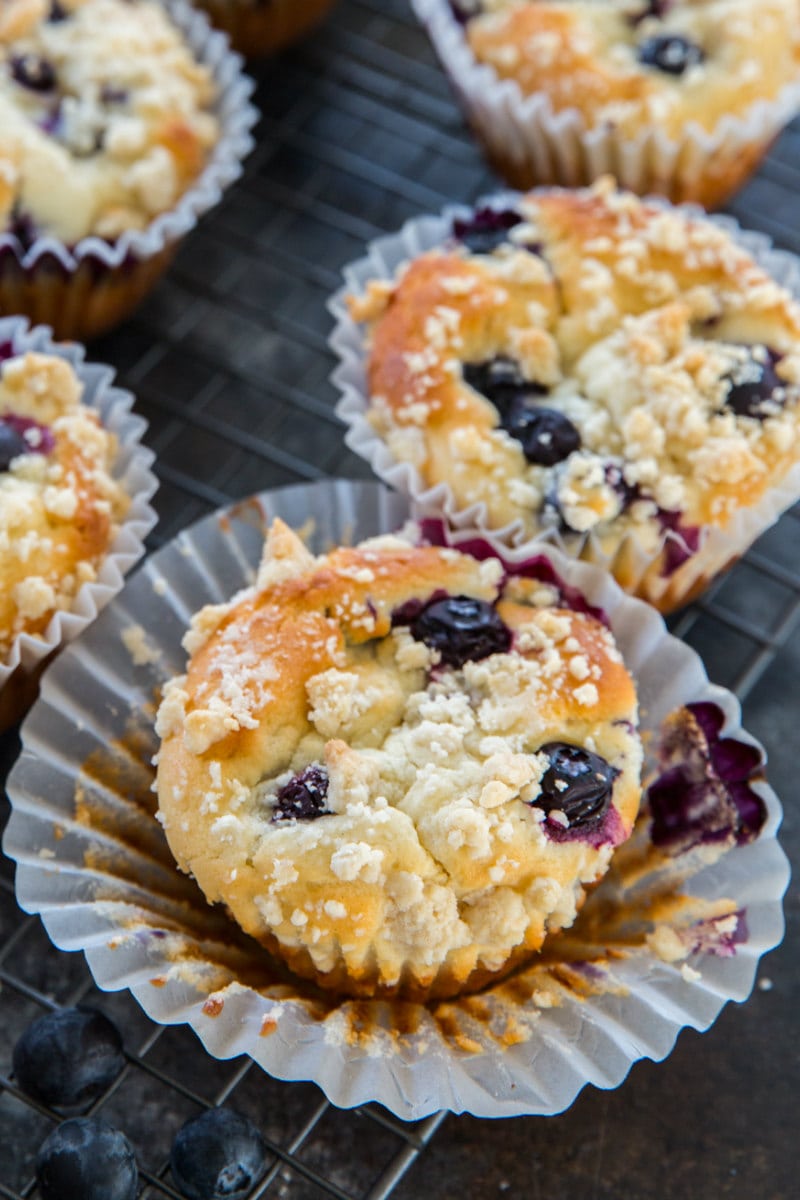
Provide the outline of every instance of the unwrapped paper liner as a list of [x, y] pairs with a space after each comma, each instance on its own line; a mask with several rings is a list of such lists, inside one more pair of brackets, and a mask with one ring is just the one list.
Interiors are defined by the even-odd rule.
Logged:
[[609, 173], [640, 196], [654, 191], [676, 201], [693, 201], [717, 208], [749, 177], [774, 138], [800, 108], [800, 78], [786, 84], [774, 98], [756, 101], [739, 116], [725, 113], [711, 132], [688, 121], [679, 140], [672, 140], [657, 125], [647, 126], [635, 137], [624, 136], [610, 124], [588, 129], [584, 115], [577, 109], [554, 110], [546, 92], [525, 95], [515, 80], [501, 79], [491, 66], [478, 62], [447, 0], [411, 0], [415, 12], [426, 29], [468, 119], [494, 165], [511, 185], [524, 188], [547, 182], [579, 187]]
[[[82, 584], [69, 611], [56, 611], [44, 632], [36, 635], [22, 633], [16, 637], [6, 658], [0, 665], [0, 691], [16, 687], [22, 680], [31, 678], [46, 658], [62, 644], [78, 636], [123, 586], [124, 576], [144, 554], [144, 539], [156, 523], [157, 517], [149, 502], [157, 489], [158, 483], [151, 469], [155, 455], [141, 443], [148, 423], [132, 412], [134, 398], [130, 392], [113, 386], [114, 370], [108, 366], [84, 362], [84, 349], [78, 345], [54, 343], [48, 327], [29, 328], [27, 321], [22, 317], [0, 318], [0, 344], [10, 343], [18, 355], [30, 351], [58, 355], [72, 365], [82, 385], [82, 402], [98, 412], [105, 429], [116, 436], [119, 446], [110, 472], [130, 498], [130, 505], [116, 535], [98, 568], [96, 580]], [[0, 701], [3, 725], [10, 723], [6, 718], [5, 705]]]
[[[254, 577], [266, 521], [277, 515], [296, 528], [313, 528], [314, 550], [396, 529], [408, 515], [406, 502], [375, 483], [326, 482], [277, 490], [201, 521], [151, 557], [96, 623], [46, 674], [40, 699], [23, 727], [23, 750], [7, 784], [13, 810], [4, 839], [4, 851], [17, 862], [16, 895], [23, 909], [40, 914], [55, 945], [84, 952], [99, 987], [110, 990], [128, 988], [155, 1022], [189, 1024], [212, 1055], [223, 1058], [246, 1053], [274, 1077], [316, 1082], [335, 1104], [346, 1107], [374, 1100], [404, 1119], [416, 1119], [444, 1108], [486, 1116], [556, 1113], [568, 1106], [586, 1083], [615, 1088], [638, 1058], [663, 1059], [682, 1027], [707, 1028], [728, 1000], [748, 997], [760, 955], [780, 941], [783, 930], [781, 898], [788, 881], [788, 864], [776, 840], [781, 805], [766, 783], [754, 784], [766, 807], [767, 821], [755, 843], [734, 849], [690, 881], [696, 896], [731, 898], [746, 914], [747, 938], [729, 957], [694, 953], [691, 973], [661, 961], [645, 945], [614, 963], [614, 985], [578, 998], [576, 990], [556, 985], [526, 1002], [519, 998], [529, 970], [476, 996], [423, 1006], [402, 1002], [337, 999], [292, 976], [235, 927], [219, 908], [211, 910], [192, 881], [178, 873], [153, 814], [152, 775], [154, 691], [185, 666], [180, 641], [192, 614], [203, 604], [221, 602]], [[725, 713], [726, 734], [753, 743], [740, 729], [739, 705], [731, 694], [709, 684], [698, 655], [670, 635], [653, 609], [626, 596], [599, 569], [568, 560], [545, 548], [559, 575], [607, 613], [628, 665], [637, 679], [644, 727], [654, 730], [669, 711], [687, 701], [711, 700]], [[564, 970], [591, 984], [592, 964], [572, 962]], [[526, 560], [527, 550], [501, 551], [509, 562]]]
[[220, 136], [198, 178], [183, 192], [173, 208], [156, 216], [144, 230], [127, 230], [111, 242], [91, 234], [70, 247], [51, 235], [38, 236], [26, 250], [13, 233], [0, 231], [0, 313], [24, 313], [33, 321], [52, 325], [58, 336], [85, 340], [109, 329], [127, 316], [155, 283], [171, 259], [179, 242], [197, 223], [199, 218], [219, 202], [225, 189], [241, 175], [242, 161], [253, 146], [251, 131], [259, 115], [249, 100], [254, 84], [242, 71], [242, 59], [231, 51], [225, 35], [211, 29], [207, 16], [185, 0], [162, 0], [173, 22], [181, 31], [197, 59], [210, 69], [219, 92], [214, 110], [220, 125]]
[[[411, 219], [397, 233], [378, 238], [367, 246], [367, 256], [344, 268], [345, 285], [328, 302], [335, 321], [329, 343], [340, 360], [331, 377], [342, 394], [336, 412], [347, 425], [346, 444], [370, 464], [377, 476], [408, 497], [420, 509], [441, 512], [457, 530], [471, 526], [491, 530], [489, 515], [483, 502], [461, 508], [447, 483], [427, 486], [414, 465], [397, 461], [367, 418], [369, 395], [366, 373], [367, 345], [365, 328], [352, 319], [346, 301], [347, 296], [361, 294], [370, 280], [393, 280], [402, 265], [431, 250], [442, 247], [451, 239], [454, 218], [468, 218], [475, 209], [451, 205], [438, 215]], [[669, 529], [655, 548], [645, 548], [631, 530], [614, 551], [607, 552], [593, 532], [565, 540], [557, 528], [543, 528], [536, 537], [560, 548], [564, 553], [598, 565], [611, 572], [626, 591], [645, 598], [665, 614], [696, 597], [716, 575], [733, 562], [800, 497], [800, 461], [754, 504], [736, 511], [725, 528], [708, 526], [702, 530], [699, 550], [686, 558], [683, 538]], [[743, 230], [732, 217], [708, 216], [695, 206], [680, 206], [689, 217], [708, 220], [731, 237], [778, 283], [800, 301], [800, 261], [794, 255], [775, 249], [767, 235]], [[519, 520], [491, 531], [499, 539], [513, 546], [530, 537]], [[513, 208], [522, 199], [519, 192], [504, 192], [480, 199], [474, 207]], [[666, 542], [674, 542], [684, 562], [674, 571], [663, 573], [662, 554]]]

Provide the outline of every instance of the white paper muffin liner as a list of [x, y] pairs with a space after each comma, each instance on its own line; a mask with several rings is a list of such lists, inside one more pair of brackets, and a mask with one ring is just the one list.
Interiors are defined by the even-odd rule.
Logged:
[[21, 634], [15, 639], [7, 656], [0, 666], [0, 692], [16, 672], [29, 676], [60, 645], [77, 637], [122, 587], [125, 575], [144, 553], [144, 539], [158, 519], [149, 502], [159, 485], [151, 469], [155, 455], [140, 442], [147, 427], [146, 421], [132, 412], [134, 397], [130, 392], [113, 386], [114, 370], [108, 366], [84, 362], [84, 349], [78, 345], [54, 343], [48, 327], [29, 328], [27, 321], [22, 317], [0, 318], [0, 345], [9, 341], [18, 354], [33, 351], [57, 355], [71, 364], [83, 386], [82, 402], [98, 412], [105, 429], [118, 437], [118, 449], [111, 473], [130, 498], [130, 506], [99, 568], [95, 581], [84, 584], [77, 593], [70, 611], [56, 611], [41, 635]]
[[[186, 661], [179, 642], [195, 609], [223, 601], [254, 577], [266, 520], [276, 515], [298, 528], [313, 522], [315, 549], [396, 529], [408, 513], [405, 501], [376, 484], [328, 481], [273, 491], [199, 522], [151, 558], [93, 625], [46, 673], [40, 699], [23, 727], [23, 750], [7, 784], [13, 810], [4, 838], [4, 851], [17, 862], [17, 899], [25, 910], [38, 913], [58, 948], [83, 951], [100, 988], [129, 989], [155, 1022], [189, 1024], [212, 1055], [222, 1059], [246, 1053], [274, 1077], [314, 1081], [340, 1107], [376, 1101], [404, 1119], [417, 1119], [443, 1108], [486, 1116], [557, 1113], [567, 1107], [586, 1083], [615, 1088], [638, 1058], [663, 1059], [682, 1027], [708, 1028], [728, 999], [745, 1000], [752, 987], [759, 956], [779, 942], [783, 931], [781, 897], [788, 883], [788, 863], [775, 838], [782, 809], [767, 783], [754, 784], [767, 809], [767, 822], [756, 842], [732, 850], [690, 881], [695, 896], [729, 898], [746, 913], [747, 938], [730, 957], [693, 953], [690, 971], [660, 961], [645, 945], [620, 959], [613, 968], [613, 983], [576, 999], [576, 979], [592, 980], [592, 966], [565, 963], [562, 984], [532, 967], [476, 996], [424, 1005], [323, 996], [312, 984], [294, 978], [244, 935], [176, 869], [153, 811], [151, 756], [156, 747], [152, 726], [157, 691]], [[755, 745], [741, 729], [738, 703], [730, 693], [710, 685], [697, 654], [669, 634], [653, 609], [624, 595], [607, 574], [536, 545], [564, 579], [605, 610], [638, 686], [644, 729], [655, 730], [669, 711], [687, 701], [710, 700], [725, 713], [726, 734]], [[531, 546], [502, 552], [507, 560], [525, 561]], [[646, 895], [659, 881], [644, 876], [634, 893]], [[522, 1000], [520, 987], [536, 996]]]
[[[426, 485], [415, 465], [397, 461], [368, 419], [369, 393], [366, 374], [367, 330], [350, 316], [345, 297], [362, 293], [370, 279], [393, 280], [400, 266], [428, 251], [443, 246], [451, 235], [453, 219], [468, 217], [477, 207], [508, 208], [520, 202], [520, 192], [502, 192], [480, 199], [473, 208], [462, 205], [446, 207], [441, 214], [410, 219], [397, 233], [378, 238], [367, 246], [367, 255], [344, 269], [345, 285], [328, 302], [335, 323], [329, 342], [340, 361], [331, 376], [342, 395], [335, 411], [347, 426], [346, 444], [370, 464], [376, 475], [427, 512], [439, 510], [457, 530], [469, 526], [491, 529], [490, 517], [483, 502], [461, 507], [448, 484]], [[800, 461], [753, 505], [737, 510], [726, 527], [704, 527], [699, 549], [670, 574], [661, 574], [661, 557], [667, 541], [685, 547], [679, 535], [669, 530], [654, 548], [645, 548], [631, 531], [613, 552], [605, 550], [593, 532], [565, 541], [557, 529], [542, 529], [536, 537], [553, 544], [567, 554], [597, 564], [612, 572], [626, 590], [647, 599], [663, 612], [671, 611], [701, 592], [713, 577], [734, 561], [800, 497]], [[679, 211], [710, 222], [733, 238], [774, 280], [800, 301], [800, 259], [787, 252], [775, 249], [766, 235], [745, 230], [730, 216], [708, 215], [695, 206], [683, 205]], [[530, 535], [519, 520], [491, 531], [499, 539], [513, 546]]]
[[[198, 60], [210, 68], [219, 92], [214, 111], [220, 124], [220, 136], [197, 180], [181, 195], [173, 209], [158, 215], [144, 230], [127, 230], [111, 242], [91, 234], [70, 247], [51, 235], [40, 236], [25, 250], [13, 233], [0, 231], [0, 303], [6, 312], [23, 311], [34, 319], [45, 319], [55, 326], [58, 336], [88, 337], [112, 327], [148, 291], [169, 261], [180, 239], [195, 227], [200, 217], [219, 202], [223, 193], [242, 173], [242, 162], [254, 145], [251, 133], [259, 114], [249, 100], [255, 84], [242, 72], [242, 59], [230, 49], [226, 35], [211, 28], [208, 17], [186, 0], [161, 0]], [[101, 304], [93, 303], [91, 298], [111, 282]], [[18, 270], [10, 280], [8, 261], [15, 261]]]
[[470, 123], [495, 165], [513, 186], [525, 188], [548, 182], [578, 187], [609, 173], [625, 186], [641, 194], [657, 192], [675, 201], [695, 200], [711, 208], [719, 205], [748, 177], [775, 136], [800, 108], [800, 78], [785, 85], [775, 98], [755, 102], [740, 116], [725, 114], [711, 132], [690, 121], [679, 140], [672, 140], [657, 126], [647, 126], [635, 137], [625, 137], [611, 127], [588, 128], [583, 114], [577, 109], [554, 110], [547, 94], [525, 95], [515, 81], [500, 79], [489, 65], [478, 63], [447, 0], [412, 0], [413, 8], [425, 28]]

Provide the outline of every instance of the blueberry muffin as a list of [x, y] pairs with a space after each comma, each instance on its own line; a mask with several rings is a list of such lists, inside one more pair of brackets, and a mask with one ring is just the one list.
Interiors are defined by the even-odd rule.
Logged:
[[609, 565], [620, 583], [667, 610], [683, 602], [740, 551], [792, 498], [777, 487], [796, 488], [800, 443], [800, 308], [722, 228], [681, 211], [650, 204], [603, 184], [584, 192], [541, 191], [455, 221], [444, 244], [409, 263], [392, 279], [372, 280], [350, 306], [354, 317], [367, 322], [367, 417], [395, 461], [415, 468], [420, 489], [444, 483], [457, 511], [480, 503], [488, 527], [553, 537], [570, 553]]
[[227, 32], [236, 50], [248, 57], [262, 56], [280, 50], [308, 33], [322, 21], [334, 5], [335, 0], [199, 0], [200, 5], [209, 15], [215, 26]]
[[0, 226], [12, 231], [24, 245], [48, 233], [69, 246], [92, 234], [111, 241], [129, 230], [142, 230], [159, 214], [170, 209], [200, 173], [220, 132], [214, 112], [215, 85], [209, 68], [199, 63], [161, 5], [147, 0], [62, 0], [9, 0], [0, 19]]
[[9, 345], [0, 343], [0, 605], [0, 650], [5, 660], [19, 634], [42, 635], [56, 611], [69, 611], [82, 585], [93, 582], [130, 502], [127, 495], [111, 474], [117, 444], [115, 437], [103, 428], [96, 412], [81, 404], [81, 385], [72, 366], [59, 356], [30, 352], [14, 356]]
[[314, 558], [287, 526], [274, 522], [256, 583], [226, 604], [204, 608], [183, 642], [190, 656], [186, 674], [167, 683], [157, 720], [159, 816], [179, 866], [194, 875], [208, 900], [225, 904], [239, 924], [300, 974], [342, 994], [403, 996], [417, 999], [474, 989], [540, 948], [548, 932], [572, 924], [586, 888], [604, 875], [614, 850], [630, 833], [639, 806], [641, 753], [634, 686], [607, 627], [566, 589], [527, 578], [508, 578], [501, 563], [387, 536]]
[[[739, 185], [800, 102], [800, 37], [794, 0], [476, 0], [417, 0], [417, 7], [429, 27], [475, 124], [500, 170], [518, 187], [545, 182], [586, 183], [603, 171], [612, 171], [635, 190], [661, 191], [672, 198], [718, 204]], [[536, 132], [542, 117], [544, 138], [535, 134], [525, 154], [525, 128]], [[627, 154], [629, 171], [641, 173], [641, 188], [624, 171]], [[577, 157], [568, 149], [573, 135], [582, 140]], [[579, 173], [565, 179], [563, 171]]]

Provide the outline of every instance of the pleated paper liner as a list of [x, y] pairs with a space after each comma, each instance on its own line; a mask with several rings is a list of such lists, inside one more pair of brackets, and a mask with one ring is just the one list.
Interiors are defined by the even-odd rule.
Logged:
[[[478, 995], [428, 1004], [338, 999], [291, 975], [204, 899], [190, 879], [178, 874], [154, 814], [152, 722], [161, 685], [185, 665], [180, 640], [193, 612], [206, 603], [219, 603], [253, 579], [266, 522], [275, 515], [308, 532], [315, 551], [396, 529], [407, 516], [407, 502], [376, 484], [332, 481], [272, 491], [198, 523], [153, 556], [94, 625], [47, 671], [39, 701], [23, 728], [23, 751], [7, 785], [13, 808], [3, 845], [17, 865], [17, 897], [23, 909], [40, 914], [52, 941], [63, 949], [84, 952], [99, 987], [130, 990], [155, 1022], [190, 1024], [212, 1056], [247, 1054], [274, 1077], [314, 1081], [341, 1107], [374, 1100], [409, 1121], [443, 1108], [486, 1116], [558, 1112], [568, 1106], [586, 1083], [615, 1088], [638, 1057], [664, 1058], [682, 1027], [707, 1028], [728, 1000], [748, 997], [760, 955], [780, 941], [783, 929], [781, 898], [789, 877], [786, 860], [776, 840], [781, 805], [765, 782], [752, 783], [765, 808], [766, 823], [754, 843], [733, 849], [690, 880], [682, 900], [680, 881], [698, 867], [692, 855], [669, 861], [652, 852], [643, 818], [625, 861], [592, 893], [575, 928], [551, 939], [542, 958]], [[606, 613], [638, 686], [645, 734], [657, 732], [666, 714], [686, 702], [709, 701], [724, 714], [725, 736], [754, 745], [741, 728], [735, 697], [709, 684], [697, 654], [669, 635], [654, 610], [628, 597], [601, 571], [536, 546], [566, 584], [579, 589]], [[683, 941], [687, 964], [665, 962], [652, 948], [654, 927], [668, 946]], [[497, 545], [511, 566], [528, 562], [530, 548], [510, 551]]]
[[15, 639], [7, 656], [0, 666], [0, 730], [21, 719], [35, 696], [39, 673], [47, 660], [65, 643], [78, 636], [122, 587], [124, 576], [144, 554], [144, 539], [156, 523], [156, 515], [149, 502], [157, 489], [157, 481], [151, 470], [154, 454], [141, 443], [148, 424], [133, 412], [134, 398], [130, 392], [113, 386], [114, 370], [108, 366], [84, 361], [84, 349], [78, 345], [54, 343], [48, 327], [29, 328], [25, 318], [0, 318], [0, 344], [10, 343], [16, 354], [32, 351], [59, 355], [73, 366], [83, 386], [82, 402], [99, 412], [104, 427], [118, 438], [118, 447], [112, 473], [130, 497], [130, 506], [98, 570], [97, 578], [79, 589], [70, 610], [56, 612], [41, 635], [21, 634]]
[[[445, 482], [428, 486], [414, 465], [396, 460], [368, 419], [369, 398], [366, 370], [366, 331], [350, 316], [345, 297], [362, 293], [370, 280], [393, 280], [403, 264], [431, 250], [444, 246], [451, 237], [454, 218], [466, 218], [474, 209], [451, 205], [440, 214], [411, 219], [396, 233], [375, 240], [367, 246], [367, 255], [344, 269], [345, 285], [328, 302], [335, 322], [329, 343], [340, 360], [331, 378], [342, 394], [336, 410], [347, 426], [346, 444], [369, 463], [376, 475], [425, 510], [438, 510], [457, 529], [475, 526], [514, 546], [528, 537], [521, 520], [494, 529], [484, 503], [463, 505]], [[800, 497], [800, 461], [755, 503], [736, 512], [725, 528], [707, 526], [702, 529], [699, 550], [686, 557], [684, 541], [669, 529], [654, 546], [644, 546], [631, 530], [615, 549], [606, 550], [596, 534], [573, 535], [567, 542], [556, 528], [542, 528], [536, 536], [571, 556], [595, 564], [612, 573], [625, 590], [652, 603], [666, 614], [697, 597], [714, 577], [730, 565]], [[779, 284], [800, 300], [800, 262], [794, 255], [775, 249], [767, 236], [742, 229], [732, 217], [709, 216], [689, 206], [683, 209], [689, 216], [706, 219], [732, 237]], [[519, 193], [505, 192], [480, 199], [474, 207], [511, 208], [521, 199]], [[671, 542], [680, 552], [681, 566], [664, 574], [663, 550]]]
[[642, 195], [656, 192], [676, 202], [697, 202], [708, 208], [720, 207], [751, 175], [776, 136], [800, 108], [800, 78], [788, 82], [775, 97], [757, 101], [739, 115], [725, 114], [711, 131], [688, 121], [680, 138], [672, 139], [655, 124], [643, 127], [636, 137], [625, 136], [610, 124], [590, 128], [579, 109], [555, 111], [545, 92], [525, 95], [514, 80], [501, 79], [489, 65], [478, 62], [447, 0], [412, 0], [413, 9], [426, 29], [466, 117], [493, 166], [510, 185], [524, 189], [547, 183], [573, 187], [585, 185], [609, 173], [622, 185]]
[[0, 315], [25, 314], [33, 323], [50, 324], [58, 337], [85, 341], [107, 332], [129, 316], [153, 287], [171, 261], [181, 240], [195, 227], [200, 217], [219, 202], [223, 193], [241, 174], [243, 160], [254, 144], [250, 133], [259, 115], [249, 100], [254, 84], [243, 72], [240, 57], [231, 52], [226, 36], [211, 29], [207, 17], [185, 0], [163, 0], [173, 22], [183, 33], [196, 58], [210, 68], [219, 91], [214, 111], [220, 123], [220, 136], [204, 168], [193, 184], [181, 195], [174, 208], [157, 216], [144, 230], [128, 230], [112, 242], [91, 235], [70, 246], [49, 235], [37, 237], [29, 247], [23, 247], [14, 234], [0, 230]]

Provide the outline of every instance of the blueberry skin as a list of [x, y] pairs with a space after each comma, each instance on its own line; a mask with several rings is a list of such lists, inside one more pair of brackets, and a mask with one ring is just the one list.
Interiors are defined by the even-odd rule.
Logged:
[[125, 1136], [102, 1119], [78, 1117], [67, 1120], [55, 1129], [41, 1146], [36, 1158], [36, 1171], [42, 1200], [135, 1200], [138, 1190], [138, 1171], [133, 1149]]
[[469, 219], [456, 218], [453, 222], [453, 234], [460, 241], [474, 254], [490, 254], [500, 246], [508, 242], [508, 231], [522, 222], [523, 218], [512, 210], [495, 210], [488, 207], [476, 209]]
[[267, 1147], [258, 1129], [245, 1117], [230, 1109], [218, 1108], [207, 1111], [184, 1125], [174, 1139], [170, 1160], [173, 1177], [178, 1188], [188, 1200], [243, 1200], [264, 1175], [267, 1163]]
[[11, 463], [18, 456], [31, 453], [31, 447], [19, 431], [0, 418], [0, 471], [7, 472]]
[[276, 807], [271, 819], [273, 823], [285, 820], [312, 820], [330, 813], [326, 803], [329, 781], [326, 771], [321, 766], [311, 765], [296, 775], [277, 792]]
[[109, 1087], [125, 1065], [120, 1033], [112, 1022], [99, 1011], [86, 1007], [77, 1007], [51, 1013], [33, 1022], [20, 1037], [13, 1051], [13, 1070], [20, 1088], [36, 1100], [58, 1111], [77, 1112], [87, 1107]]
[[549, 757], [550, 765], [541, 779], [540, 795], [532, 802], [547, 813], [553, 810], [561, 810], [567, 817], [571, 827], [583, 827], [597, 823], [609, 808], [614, 781], [620, 772], [600, 756], [575, 745], [559, 742], [551, 742], [542, 746], [539, 752]]
[[12, 76], [17, 83], [30, 90], [40, 92], [47, 92], [53, 90], [56, 85], [56, 75], [52, 64], [47, 60], [33, 53], [12, 56], [10, 60], [10, 67]]
[[638, 56], [641, 63], [647, 66], [652, 66], [665, 73], [675, 76], [682, 76], [689, 67], [697, 65], [703, 61], [705, 56], [701, 48], [686, 38], [676, 34], [664, 34], [648, 38], [639, 45]]
[[492, 654], [508, 652], [513, 636], [492, 605], [485, 601], [465, 596], [456, 596], [430, 603], [410, 624], [409, 629], [414, 638], [439, 651], [443, 664], [459, 669], [466, 661], [478, 661]]
[[775, 393], [785, 398], [786, 383], [777, 374], [774, 368], [781, 356], [768, 348], [763, 362], [751, 357], [743, 374], [749, 374], [752, 378], [739, 382], [729, 379], [727, 393], [724, 400], [725, 406], [739, 416], [746, 416], [763, 421], [770, 412], [763, 406], [776, 403]]
[[580, 433], [567, 416], [558, 410], [544, 406], [521, 404], [513, 407], [511, 411], [501, 422], [501, 427], [520, 442], [527, 462], [543, 466], [551, 466], [566, 459], [581, 446]]
[[547, 390], [536, 382], [525, 379], [518, 364], [514, 359], [504, 356], [498, 356], [485, 362], [464, 364], [462, 370], [463, 378], [468, 384], [487, 398], [498, 410], [502, 418], [508, 414], [514, 406], [523, 402], [529, 397], [545, 395]]

